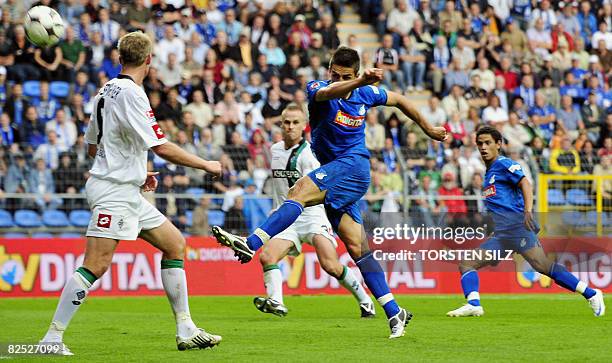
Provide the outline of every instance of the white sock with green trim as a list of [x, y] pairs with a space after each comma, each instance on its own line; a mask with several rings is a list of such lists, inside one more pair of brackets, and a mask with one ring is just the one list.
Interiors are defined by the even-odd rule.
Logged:
[[175, 316], [176, 322], [177, 336], [183, 338], [187, 338], [191, 337], [198, 332], [198, 329], [191, 319], [188, 301], [188, 294], [186, 278], [182, 260], [161, 260], [161, 273], [162, 283], [167, 296]]
[[67, 328], [72, 318], [86, 298], [89, 289], [97, 278], [87, 268], [79, 267], [66, 284], [61, 294], [60, 299], [49, 328], [42, 340], [44, 342], [62, 342], [65, 329]]
[[344, 270], [342, 276], [338, 280], [340, 284], [350, 291], [360, 304], [365, 303], [372, 303], [372, 299], [366, 292], [362, 285], [360, 284], [352, 270], [346, 266], [344, 266]]
[[267, 296], [280, 303], [283, 304], [282, 281], [282, 274], [280, 270], [278, 265], [268, 265], [264, 267], [264, 281], [266, 289]]

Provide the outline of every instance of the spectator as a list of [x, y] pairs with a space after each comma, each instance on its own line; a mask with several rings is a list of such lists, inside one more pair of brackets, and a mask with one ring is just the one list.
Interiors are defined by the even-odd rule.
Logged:
[[594, 145], [591, 141], [587, 139], [584, 143], [579, 153], [580, 157], [581, 172], [585, 173], [590, 175], [594, 173], [595, 166], [600, 163], [600, 159], [594, 147]]
[[385, 126], [385, 137], [392, 140], [393, 145], [400, 146], [401, 142], [400, 141], [402, 133], [402, 129], [403, 125], [400, 122], [396, 114], [394, 112], [389, 118]]
[[558, 24], [562, 24], [565, 31], [572, 35], [576, 35], [580, 33], [581, 28], [580, 24], [576, 16], [573, 12], [570, 2], [565, 3], [561, 1], [558, 5], [562, 13], [558, 15]]
[[202, 90], [194, 90], [192, 97], [193, 98], [192, 102], [187, 105], [183, 108], [183, 113], [187, 112], [191, 113], [194, 119], [195, 124], [202, 129], [208, 126], [211, 122], [213, 118], [213, 109], [208, 103], [204, 102], [204, 95]]
[[596, 95], [597, 94], [591, 93], [580, 109], [583, 123], [588, 132], [588, 136], [590, 140], [596, 142], [599, 137], [606, 113], [604, 109], [597, 104]]
[[298, 47], [305, 49], [309, 48], [311, 41], [312, 30], [308, 26], [305, 21], [305, 16], [301, 14], [295, 15], [295, 21], [289, 30], [289, 34], [292, 34], [288, 41], [289, 44]]
[[64, 109], [59, 109], [56, 114], [55, 119], [50, 121], [45, 124], [45, 129], [48, 136], [50, 131], [52, 131], [56, 134], [58, 146], [68, 149], [72, 147], [76, 142], [77, 136], [78, 134], [76, 126], [72, 120], [67, 119]]
[[582, 1], [580, 4], [580, 10], [577, 16], [578, 21], [580, 25], [581, 30], [580, 34], [582, 39], [586, 40], [586, 45], [589, 46], [591, 45], [591, 40], [593, 35], [597, 30], [597, 21], [595, 15], [591, 11], [591, 6], [590, 2], [586, 1]]
[[35, 106], [28, 106], [25, 112], [25, 118], [23, 122], [19, 125], [19, 139], [22, 143], [26, 143], [35, 148], [44, 142], [45, 134], [45, 125], [41, 122], [39, 118]]
[[134, 0], [134, 2], [128, 7], [126, 15], [128, 21], [130, 26], [139, 29], [143, 31], [146, 29], [146, 25], [152, 16], [151, 10], [144, 5], [144, 0]]
[[435, 42], [436, 46], [433, 50], [433, 61], [430, 65], [430, 69], [433, 86], [433, 90], [435, 94], [439, 95], [442, 90], [442, 83], [444, 76], [449, 70], [450, 58], [450, 52], [447, 46], [447, 39], [443, 36], [437, 36]]
[[424, 106], [420, 111], [422, 114], [427, 115], [428, 121], [434, 126], [441, 126], [445, 123], [447, 118], [446, 113], [442, 107], [440, 107], [440, 100], [434, 95], [429, 98], [427, 106]]
[[438, 191], [438, 194], [441, 198], [442, 207], [443, 207], [446, 213], [445, 218], [446, 225], [453, 226], [463, 226], [467, 225], [467, 208], [466, 201], [462, 199], [458, 199], [463, 195], [463, 190], [456, 185], [454, 173], [443, 173], [442, 184]]
[[[323, 39], [320, 33], [313, 33], [311, 37], [311, 43], [310, 47], [306, 51], [306, 55], [309, 60], [315, 55], [320, 59], [321, 63], [325, 64], [329, 64], [330, 56], [330, 51], [323, 44]], [[359, 49], [355, 49], [358, 51], [359, 53]], [[350, 41], [350, 35], [349, 38]]]
[[558, 120], [563, 124], [563, 128], [566, 130], [568, 135], [571, 140], [575, 140], [578, 136], [580, 130], [584, 130], [585, 127], [580, 114], [577, 108], [572, 104], [572, 98], [568, 95], [562, 96], [562, 103], [561, 108], [558, 112]]
[[542, 19], [545, 30], [550, 31], [557, 23], [557, 19], [556, 15], [554, 11], [551, 7], [550, 0], [542, 0], [540, 3], [540, 7], [534, 10], [531, 14], [531, 26], [535, 26], [534, 25], [538, 19]]
[[563, 124], [558, 123], [555, 109], [551, 105], [546, 105], [544, 97], [540, 94], [536, 94], [534, 107], [530, 108], [529, 115], [536, 126], [538, 126], [538, 131], [546, 141], [550, 141], [554, 133], [556, 127], [563, 129]]
[[98, 21], [92, 26], [92, 30], [99, 31], [101, 35], [103, 44], [107, 47], [111, 47], [112, 45], [116, 43], [119, 38], [120, 24], [110, 18], [108, 9], [101, 8], [98, 14]]
[[385, 138], [385, 144], [384, 148], [382, 152], [384, 164], [386, 165], [387, 171], [391, 173], [395, 171], [398, 165], [398, 156], [395, 150], [395, 146], [391, 138]]
[[465, 95], [467, 101], [470, 106], [475, 108], [480, 109], [487, 105], [487, 92], [481, 86], [480, 76], [477, 74], [475, 74], [470, 77], [471, 81], [470, 85]]
[[400, 41], [404, 36], [408, 35], [413, 26], [414, 20], [418, 18], [419, 14], [413, 9], [409, 7], [406, 0], [396, 0], [396, 7], [389, 12], [387, 19], [387, 31], [393, 35], [393, 46], [398, 49], [401, 42]]
[[480, 77], [480, 85], [484, 90], [488, 92], [492, 91], [495, 87], [495, 74], [489, 69], [490, 67], [489, 61], [484, 56], [478, 60], [478, 68], [474, 70], [470, 73], [470, 76], [477, 75]]
[[528, 130], [521, 124], [518, 116], [515, 112], [511, 112], [508, 117], [508, 123], [503, 125], [502, 131], [504, 136], [508, 141], [509, 146], [513, 147], [516, 146], [523, 147], [531, 141], [532, 137]]
[[340, 44], [337, 27], [336, 26], [331, 15], [330, 14], [324, 13], [321, 17], [321, 27], [315, 30], [322, 35], [323, 41], [323, 45], [328, 49], [336, 49]]
[[13, 80], [21, 83], [26, 80], [37, 79], [40, 77], [40, 73], [35, 64], [34, 58], [35, 49], [26, 38], [23, 26], [19, 25], [14, 28], [14, 37], [9, 50], [9, 78]]
[[425, 157], [427, 153], [427, 148], [422, 146], [419, 142], [418, 138], [415, 132], [410, 131], [406, 135], [406, 141], [402, 152], [406, 159], [406, 163], [408, 168], [416, 171], [425, 165]]
[[436, 161], [436, 157], [429, 155], [425, 159], [425, 163], [424, 167], [419, 171], [418, 176], [419, 184], [423, 185], [425, 177], [429, 177], [430, 186], [433, 190], [437, 190], [441, 184], [441, 173], [437, 168]]
[[119, 61], [119, 53], [118, 49], [114, 48], [110, 50], [110, 55], [103, 60], [102, 69], [107, 77], [111, 79], [117, 77], [121, 70], [121, 65]]
[[572, 54], [569, 49], [567, 43], [562, 43], [558, 45], [557, 50], [552, 54], [552, 58], [553, 66], [561, 71], [565, 71], [571, 67], [571, 62]]
[[446, 91], [449, 92], [454, 86], [458, 86], [463, 89], [467, 89], [470, 85], [469, 76], [465, 70], [461, 68], [461, 59], [455, 56], [452, 60], [450, 69], [449, 69], [444, 78], [445, 83], [446, 87]]
[[541, 57], [545, 56], [552, 48], [552, 40], [550, 31], [547, 31], [545, 27], [545, 21], [541, 18], [535, 18], [534, 22], [532, 26], [527, 32], [527, 37], [534, 45], [535, 53]]
[[[612, 155], [607, 155], [601, 158], [600, 164], [596, 165], [593, 170], [593, 176], [608, 176], [612, 174]], [[603, 204], [604, 208], [609, 209], [612, 205], [612, 180], [608, 178], [602, 181], [602, 194]], [[597, 193], [597, 184], [595, 181], [592, 185], [592, 192]]]
[[192, 228], [191, 230], [194, 235], [201, 236], [210, 236], [210, 229], [208, 219], [208, 215], [210, 204], [210, 199], [205, 197], [201, 197], [198, 204], [193, 211], [192, 218]]
[[483, 110], [483, 114], [482, 116], [483, 122], [488, 123], [494, 126], [499, 125], [503, 126], [508, 121], [509, 117], [508, 112], [500, 106], [499, 98], [495, 95], [491, 95], [488, 99], [488, 106]]
[[455, 140], [462, 143], [467, 134], [463, 125], [461, 118], [461, 114], [458, 112], [453, 112], [448, 122], [444, 126], [447, 131], [452, 137]]
[[244, 202], [242, 197], [238, 196], [235, 200], [234, 204], [228, 210], [225, 216], [225, 220], [223, 228], [229, 232], [240, 235], [248, 233], [245, 216], [243, 210]]
[[171, 88], [177, 86], [181, 81], [182, 66], [178, 63], [178, 59], [177, 55], [173, 53], [169, 53], [167, 56], [167, 61], [163, 63], [159, 66], [160, 79], [164, 85]]
[[469, 105], [467, 101], [463, 95], [463, 89], [458, 85], [456, 85], [451, 88], [450, 94], [442, 99], [442, 106], [448, 116], [453, 114], [456, 110], [459, 112], [462, 119], [467, 117], [467, 114], [469, 109]]
[[383, 38], [382, 47], [377, 49], [375, 56], [375, 66], [384, 70], [384, 78], [383, 83], [387, 89], [394, 89], [391, 82], [395, 81], [399, 89], [403, 91], [405, 89], [404, 84], [404, 76], [399, 67], [399, 63], [400, 61], [398, 52], [393, 47], [393, 38], [391, 34], [386, 34]]
[[52, 195], [55, 193], [55, 185], [52, 173], [49, 169], [47, 169], [45, 161], [42, 159], [36, 159], [35, 164], [35, 168], [29, 175], [28, 183], [30, 184], [29, 190], [37, 195], [35, 202], [40, 211], [57, 209], [61, 205], [62, 200]]
[[501, 34], [500, 38], [502, 42], [507, 40], [511, 43], [512, 48], [521, 54], [527, 50], [528, 46], [528, 40], [526, 35], [524, 31], [515, 23], [514, 18], [511, 17], [506, 20], [506, 25], [505, 30]]
[[280, 67], [284, 66], [286, 62], [286, 58], [285, 54], [282, 49], [278, 47], [277, 43], [277, 39], [274, 37], [270, 37], [266, 43], [266, 45], [264, 48], [260, 48], [260, 51], [265, 55], [267, 60], [267, 64], [275, 66]]
[[381, 151], [385, 145], [385, 130], [383, 126], [378, 122], [378, 112], [376, 108], [371, 108], [366, 115], [366, 126], [365, 131], [366, 139], [365, 139], [367, 150]]
[[570, 139], [567, 137], [563, 137], [560, 149], [553, 149], [550, 158], [550, 170], [555, 173], [564, 175], [577, 174], [580, 172], [580, 158], [578, 152], [573, 148]]
[[440, 24], [444, 24], [446, 21], [450, 21], [450, 32], [457, 32], [460, 28], [462, 24], [462, 14], [458, 11], [455, 10], [455, 1], [446, 1], [445, 5], [444, 10], [439, 13], [438, 16]]

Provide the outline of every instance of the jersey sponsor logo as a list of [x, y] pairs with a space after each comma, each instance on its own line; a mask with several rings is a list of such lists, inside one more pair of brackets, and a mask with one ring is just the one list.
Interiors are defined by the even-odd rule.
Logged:
[[514, 164], [512, 165], [507, 169], [512, 173], [513, 173], [518, 170], [521, 170], [521, 166], [518, 164]]
[[273, 169], [272, 172], [273, 178], [277, 178], [286, 179], [294, 178], [299, 179], [301, 176], [299, 172], [300, 171], [294, 170]]
[[365, 116], [355, 116], [351, 115], [339, 110], [335, 118], [334, 122], [340, 125], [341, 125], [352, 128], [358, 128], [362, 126], [365, 118]]
[[155, 133], [156, 137], [159, 139], [163, 139], [165, 136], [159, 125], [157, 123], [153, 125], [152, 124], [152, 128]]
[[107, 214], [104, 214], [100, 213], [98, 217], [97, 226], [101, 228], [110, 228], [111, 224], [112, 216]]
[[484, 189], [482, 193], [483, 197], [487, 198], [492, 197], [496, 195], [496, 189], [495, 185], [491, 185]]

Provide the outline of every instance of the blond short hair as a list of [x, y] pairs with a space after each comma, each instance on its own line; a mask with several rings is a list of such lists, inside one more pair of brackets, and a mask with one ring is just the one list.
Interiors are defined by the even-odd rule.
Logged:
[[149, 37], [145, 34], [139, 31], [126, 34], [119, 39], [118, 48], [119, 51], [121, 64], [127, 66], [138, 66], [142, 65], [147, 57], [152, 51], [152, 43]]
[[303, 116], [302, 119], [304, 121], [306, 121], [306, 115], [303, 108], [296, 103], [292, 102], [291, 103], [287, 105], [281, 114], [281, 120], [283, 120], [284, 121], [288, 112], [295, 111], [301, 112]]

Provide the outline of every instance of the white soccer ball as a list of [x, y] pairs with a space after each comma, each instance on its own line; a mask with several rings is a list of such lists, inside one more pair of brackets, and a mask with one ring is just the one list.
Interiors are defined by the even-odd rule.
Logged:
[[45, 6], [35, 6], [28, 11], [24, 20], [24, 26], [28, 39], [37, 46], [42, 47], [47, 47], [56, 44], [64, 35], [65, 30], [63, 21], [60, 15], [52, 8]]

